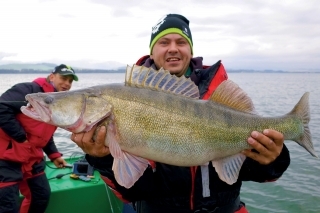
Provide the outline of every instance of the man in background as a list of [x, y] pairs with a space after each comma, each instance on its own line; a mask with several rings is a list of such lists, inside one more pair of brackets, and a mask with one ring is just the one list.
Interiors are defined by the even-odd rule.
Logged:
[[[21, 106], [26, 106], [25, 95], [32, 93], [69, 91], [74, 80], [78, 82], [78, 78], [73, 69], [69, 66], [62, 64], [55, 68], [46, 78], [38, 78], [31, 82], [19, 83], [13, 86], [0, 96], [0, 213], [44, 213], [49, 202], [51, 191], [47, 178], [44, 172], [45, 168], [45, 164], [43, 152], [52, 160], [56, 167], [60, 168], [65, 166], [66, 162], [58, 151], [54, 142], [53, 137], [56, 127], [39, 121], [34, 120], [24, 115], [20, 110]], [[19, 189], [24, 198], [20, 208]]]

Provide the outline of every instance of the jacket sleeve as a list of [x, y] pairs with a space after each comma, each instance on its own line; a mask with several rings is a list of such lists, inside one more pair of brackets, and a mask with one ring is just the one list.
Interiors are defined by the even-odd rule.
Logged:
[[25, 96], [33, 91], [31, 84], [25, 83], [15, 85], [9, 89], [1, 95], [0, 100], [0, 127], [5, 133], [18, 142], [24, 142], [26, 139], [26, 134], [20, 123], [16, 120], [15, 115], [22, 112], [20, 110], [21, 106], [25, 106], [27, 103], [25, 99]]
[[50, 160], [53, 160], [57, 158], [62, 156], [62, 154], [58, 152], [58, 150], [54, 142], [53, 137], [51, 137], [49, 141], [46, 145], [47, 146], [43, 147], [43, 150], [47, 156], [48, 156]]
[[290, 163], [290, 156], [289, 151], [285, 145], [283, 145], [283, 147], [282, 151], [275, 161], [268, 165], [262, 165], [256, 161], [250, 158], [247, 158], [241, 168], [239, 178], [244, 181], [266, 182], [273, 181], [274, 181], [281, 177], [288, 167]]
[[86, 158], [90, 165], [94, 167], [100, 173], [101, 177], [118, 198], [124, 202], [130, 202], [144, 199], [153, 194], [154, 187], [153, 184], [153, 171], [151, 167], [152, 166], [148, 166], [143, 175], [139, 179], [132, 187], [128, 189], [124, 187], [119, 185], [115, 179], [114, 174], [112, 170], [113, 158], [110, 154], [104, 157], [94, 157], [87, 154]]

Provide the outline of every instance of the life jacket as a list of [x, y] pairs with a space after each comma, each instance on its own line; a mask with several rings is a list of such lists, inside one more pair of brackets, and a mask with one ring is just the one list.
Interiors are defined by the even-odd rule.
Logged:
[[[43, 153], [42, 149], [48, 142], [53, 135], [57, 127], [46, 123], [35, 120], [27, 116], [22, 113], [16, 114], [16, 119], [20, 122], [21, 126], [26, 133], [26, 137], [29, 143], [19, 143], [9, 136], [0, 128], [0, 159], [12, 161], [26, 164], [38, 162], [43, 159]], [[33, 81], [38, 84], [44, 92], [55, 92], [54, 88], [51, 84], [47, 82], [45, 78], [38, 78]]]

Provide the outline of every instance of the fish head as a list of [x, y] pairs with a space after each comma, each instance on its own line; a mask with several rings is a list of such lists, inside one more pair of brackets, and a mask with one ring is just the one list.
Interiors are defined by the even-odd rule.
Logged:
[[111, 113], [112, 105], [104, 98], [99, 90], [92, 88], [89, 88], [80, 90], [59, 92], [41, 93], [37, 93], [29, 94], [25, 97], [28, 102], [27, 106], [23, 106], [21, 109], [22, 113], [36, 120], [50, 124], [67, 130], [74, 133], [85, 132], [89, 131], [94, 125], [108, 117]]

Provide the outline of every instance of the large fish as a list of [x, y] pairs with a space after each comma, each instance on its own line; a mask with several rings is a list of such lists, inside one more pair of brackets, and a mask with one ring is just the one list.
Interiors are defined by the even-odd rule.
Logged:
[[240, 169], [245, 158], [241, 151], [250, 147], [246, 141], [252, 131], [256, 130], [261, 132], [265, 129], [274, 129], [284, 134], [285, 140], [293, 140], [303, 147], [313, 156], [317, 157], [313, 145], [308, 125], [310, 119], [308, 99], [309, 93], [305, 93], [290, 113], [277, 117], [263, 117], [255, 113], [252, 101], [236, 84], [229, 80], [224, 81], [215, 91], [209, 100], [199, 100], [199, 92], [197, 87], [191, 80], [184, 77], [179, 78], [162, 69], [157, 71], [150, 68], [135, 66], [128, 66], [126, 72], [125, 83], [107, 84], [66, 92], [28, 94], [25, 99], [30, 103], [21, 109], [24, 114], [33, 118], [62, 128], [75, 133], [90, 131], [94, 124], [106, 125], [108, 131], [106, 142], [114, 159], [113, 169], [117, 183], [129, 189], [143, 173], [147, 167], [149, 160], [180, 166], [187, 166], [206, 165], [211, 161], [221, 179], [229, 184], [233, 184], [237, 180]]

